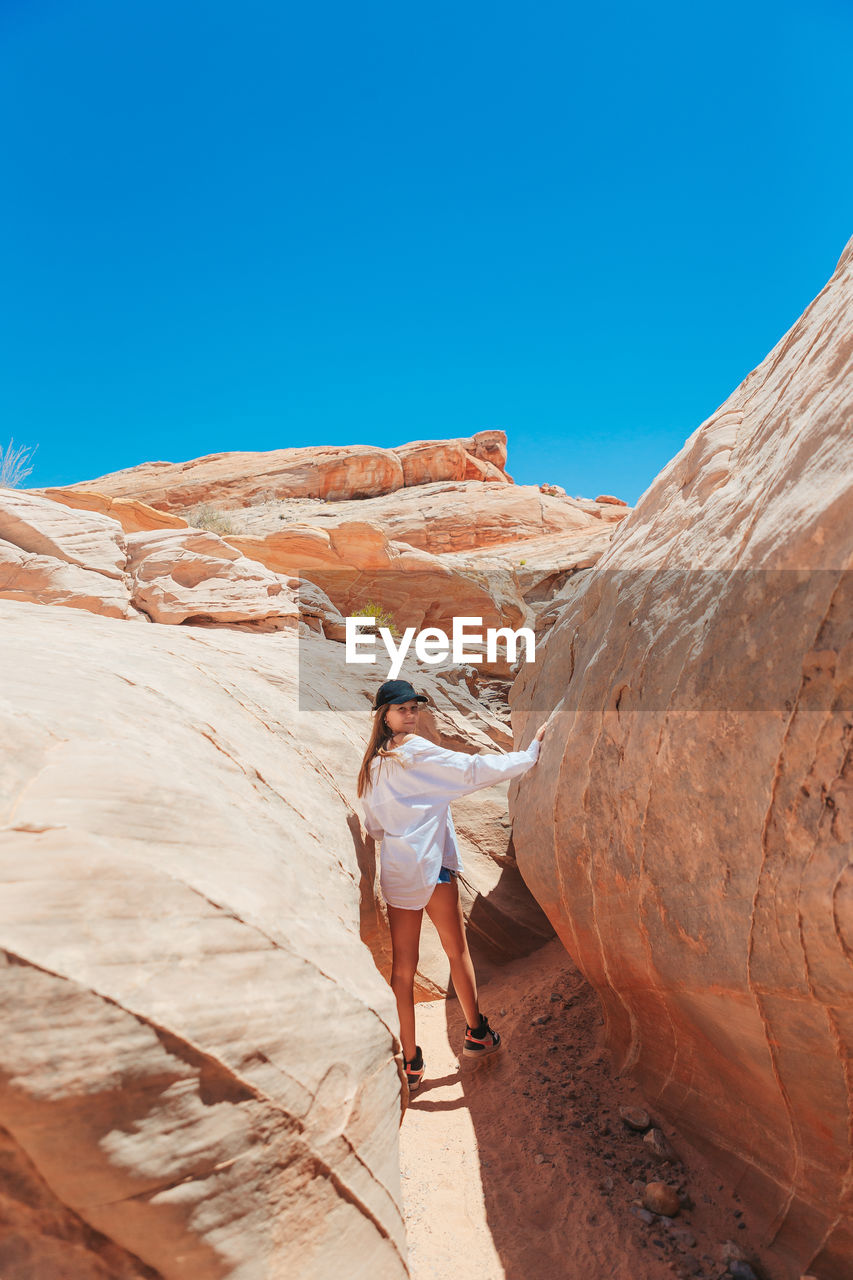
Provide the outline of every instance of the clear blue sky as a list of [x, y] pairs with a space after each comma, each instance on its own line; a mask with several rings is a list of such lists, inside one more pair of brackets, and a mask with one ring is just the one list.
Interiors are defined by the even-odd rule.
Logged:
[[694, 429], [765, 355], [825, 283], [853, 229], [853, 112], [850, 75], [853, 10], [845, 0], [587, 5], [434, 0], [431, 4], [146, 0], [1, 0], [0, 15], [3, 198], [0, 202], [0, 444], [38, 446], [29, 486], [71, 483], [148, 460], [181, 460], [213, 452], [327, 443], [391, 445], [500, 427], [510, 436], [509, 470], [520, 483], [562, 483], [570, 494], [615, 493], [633, 504]]

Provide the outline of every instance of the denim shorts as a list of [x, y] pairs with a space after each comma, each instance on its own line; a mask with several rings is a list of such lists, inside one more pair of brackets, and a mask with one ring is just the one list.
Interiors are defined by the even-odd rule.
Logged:
[[437, 883], [439, 884], [452, 882], [452, 877], [455, 873], [448, 868], [443, 866], [440, 872]]

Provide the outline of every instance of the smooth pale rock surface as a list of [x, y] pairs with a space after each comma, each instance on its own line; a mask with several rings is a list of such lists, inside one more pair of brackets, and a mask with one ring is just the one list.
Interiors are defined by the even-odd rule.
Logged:
[[[7, 1130], [15, 1169], [31, 1166], [50, 1194], [15, 1229], [46, 1268], [56, 1256], [88, 1280], [109, 1256], [118, 1275], [275, 1280], [316, 1273], [366, 1277], [406, 1275], [397, 1145], [403, 1098], [395, 1002], [383, 978], [390, 952], [374, 845], [361, 826], [354, 785], [369, 730], [376, 676], [346, 667], [342, 646], [313, 636], [250, 634], [230, 627], [126, 626], [119, 620], [0, 600], [0, 668], [16, 673], [0, 692], [0, 733], [17, 748], [0, 756], [0, 1012], [0, 1125]], [[457, 821], [466, 869], [463, 897], [480, 978], [547, 941], [553, 932], [521, 882], [502, 817], [508, 793], [498, 789], [458, 805]], [[423, 731], [450, 746], [492, 750], [513, 741], [466, 690], [436, 677]], [[431, 925], [424, 921], [418, 995], [443, 997], [450, 974]], [[43, 1216], [64, 1222], [78, 1252], [45, 1243]], [[6, 1164], [0, 1192], [21, 1180]], [[76, 1223], [100, 1233], [95, 1243]]]
[[11, 544], [0, 540], [0, 598], [76, 608], [113, 617], [145, 619], [131, 607], [129, 584], [122, 580], [110, 579], [55, 558], [30, 554]]
[[827, 1280], [845, 1280], [853, 1253], [849, 1167], [850, 1061], [853, 1050], [853, 793], [853, 433], [853, 241], [828, 285], [757, 369], [691, 437], [642, 498], [550, 632], [536, 669], [523, 669], [513, 692], [514, 711], [554, 714], [524, 809], [514, 814], [515, 844], [524, 878], [604, 1003], [608, 1044], [618, 1066], [635, 1074], [650, 1105], [706, 1149], [735, 1182], [787, 1276], [811, 1269]]
[[295, 637], [169, 627], [127, 628], [120, 620], [0, 600], [0, 666], [16, 675], [0, 692], [0, 733], [17, 747], [0, 758], [0, 931], [2, 935], [0, 1122], [63, 1206], [164, 1277], [289, 1279], [320, 1263], [323, 1274], [406, 1276], [397, 1149], [402, 1094], [393, 997], [359, 938], [360, 826], [323, 749], [328, 738], [353, 761], [359, 736], [340, 714], [298, 714]]

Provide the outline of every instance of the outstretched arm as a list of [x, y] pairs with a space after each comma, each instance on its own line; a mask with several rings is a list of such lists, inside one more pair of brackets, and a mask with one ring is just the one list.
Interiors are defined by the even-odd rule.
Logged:
[[501, 754], [493, 753], [474, 755], [444, 749], [418, 736], [413, 765], [419, 785], [422, 781], [425, 788], [444, 795], [449, 799], [465, 795], [525, 773], [537, 762], [541, 742], [536, 737], [526, 750]]

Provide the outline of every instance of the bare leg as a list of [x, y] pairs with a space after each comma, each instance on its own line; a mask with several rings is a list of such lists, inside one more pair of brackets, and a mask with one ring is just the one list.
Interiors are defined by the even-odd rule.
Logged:
[[416, 1051], [414, 997], [414, 981], [419, 955], [419, 941], [423, 911], [398, 908], [387, 905], [392, 947], [392, 966], [391, 985], [397, 1004], [403, 1054], [408, 1061], [414, 1058]]
[[475, 974], [465, 932], [464, 921], [455, 875], [450, 882], [437, 885], [426, 907], [427, 913], [438, 931], [442, 945], [448, 957], [454, 987], [469, 1026], [474, 1027], [478, 1025], [480, 1016]]

